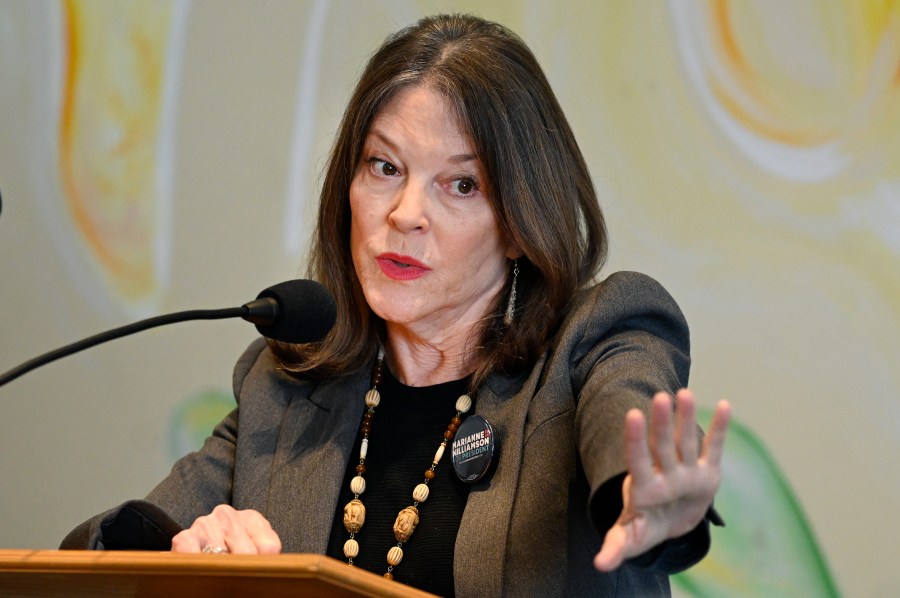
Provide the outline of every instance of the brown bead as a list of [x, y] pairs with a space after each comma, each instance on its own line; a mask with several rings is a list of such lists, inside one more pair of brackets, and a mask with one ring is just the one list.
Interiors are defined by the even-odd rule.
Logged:
[[360, 428], [360, 429], [363, 434], [364, 435], [368, 435], [372, 426], [368, 423], [363, 423]]
[[382, 575], [386, 578], [390, 580], [393, 580], [393, 576], [392, 573], [388, 572], [386, 572]]
[[365, 465], [363, 464], [358, 464], [355, 469], [356, 472], [361, 475], [365, 473], [366, 469]]
[[374, 412], [365, 412], [363, 416], [362, 421], [365, 423], [371, 423], [372, 420], [374, 416]]
[[451, 421], [452, 425], [453, 425], [458, 428], [461, 423], [462, 423], [462, 419], [458, 417], [453, 417]]
[[458, 426], [452, 423], [446, 428], [451, 431], [455, 434], [458, 429]]
[[435, 476], [435, 472], [430, 469], [425, 471], [424, 477], [429, 480], [432, 480]]
[[452, 439], [454, 435], [454, 431], [448, 429], [444, 432], [443, 437], [444, 439], [448, 440]]

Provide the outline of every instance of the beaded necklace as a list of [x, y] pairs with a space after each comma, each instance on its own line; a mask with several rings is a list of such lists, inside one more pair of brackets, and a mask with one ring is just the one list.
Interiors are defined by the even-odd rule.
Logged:
[[[350, 488], [354, 497], [343, 509], [343, 523], [350, 536], [343, 546], [343, 552], [349, 564], [353, 566], [353, 559], [359, 555], [359, 545], [355, 537], [364, 524], [366, 511], [360, 497], [366, 490], [366, 483], [363, 476], [366, 470], [365, 464], [368, 448], [370, 431], [376, 407], [381, 403], [378, 388], [381, 381], [384, 353], [380, 348], [372, 376], [372, 386], [365, 396], [366, 407], [360, 428], [362, 436], [357, 474], [350, 482]], [[412, 492], [413, 504], [399, 511], [392, 530], [398, 543], [388, 551], [387, 558], [388, 567], [384, 576], [389, 579], [393, 579], [393, 570], [403, 559], [403, 544], [409, 540], [419, 522], [419, 505], [427, 500], [429, 493], [429, 482], [434, 479], [437, 466], [443, 456], [446, 446], [453, 438], [462, 420], [462, 415], [470, 410], [473, 399], [467, 394], [463, 394], [456, 400], [456, 413], [447, 427], [430, 466], [424, 473], [424, 481], [416, 486]]]

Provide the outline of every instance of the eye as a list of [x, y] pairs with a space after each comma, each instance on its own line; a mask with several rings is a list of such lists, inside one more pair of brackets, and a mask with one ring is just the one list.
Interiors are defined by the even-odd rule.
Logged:
[[395, 176], [399, 171], [396, 166], [382, 159], [371, 157], [365, 161], [370, 164], [370, 167], [375, 174], [386, 176]]
[[463, 177], [453, 181], [450, 186], [457, 195], [468, 196], [478, 190], [478, 185], [477, 180], [472, 177]]

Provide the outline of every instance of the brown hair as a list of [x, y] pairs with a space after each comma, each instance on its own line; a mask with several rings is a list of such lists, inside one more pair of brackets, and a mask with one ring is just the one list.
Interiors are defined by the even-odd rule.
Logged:
[[349, 190], [371, 121], [402, 87], [422, 84], [442, 94], [455, 111], [461, 127], [469, 133], [490, 188], [490, 199], [502, 232], [525, 254], [520, 258], [515, 319], [509, 327], [502, 324], [507, 294], [501, 295], [483, 324], [481, 336], [473, 345], [474, 389], [493, 371], [516, 372], [530, 364], [547, 347], [573, 294], [595, 276], [605, 259], [607, 247], [605, 225], [586, 164], [565, 117], [535, 57], [519, 37], [501, 25], [468, 15], [431, 16], [389, 37], [368, 62], [345, 111], [324, 177], [308, 273], [334, 293], [338, 308], [337, 324], [323, 342], [309, 345], [270, 344], [288, 370], [320, 376], [345, 374], [366, 365], [375, 352], [384, 325], [367, 305], [351, 259]]

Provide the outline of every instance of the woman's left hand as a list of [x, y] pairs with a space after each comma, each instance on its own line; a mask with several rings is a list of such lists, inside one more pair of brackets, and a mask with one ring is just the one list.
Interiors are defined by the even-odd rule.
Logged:
[[593, 561], [599, 571], [612, 571], [629, 558], [639, 555], [666, 540], [684, 535], [700, 523], [711, 504], [721, 479], [720, 462], [731, 408], [726, 401], [719, 401], [701, 451], [698, 446], [698, 434], [695, 418], [696, 405], [692, 392], [684, 388], [677, 393], [674, 417], [671, 400], [667, 393], [657, 393], [653, 400], [649, 437], [643, 413], [635, 408], [627, 412], [625, 424], [625, 455], [628, 472], [623, 483], [623, 511], [606, 535], [601, 550]]

